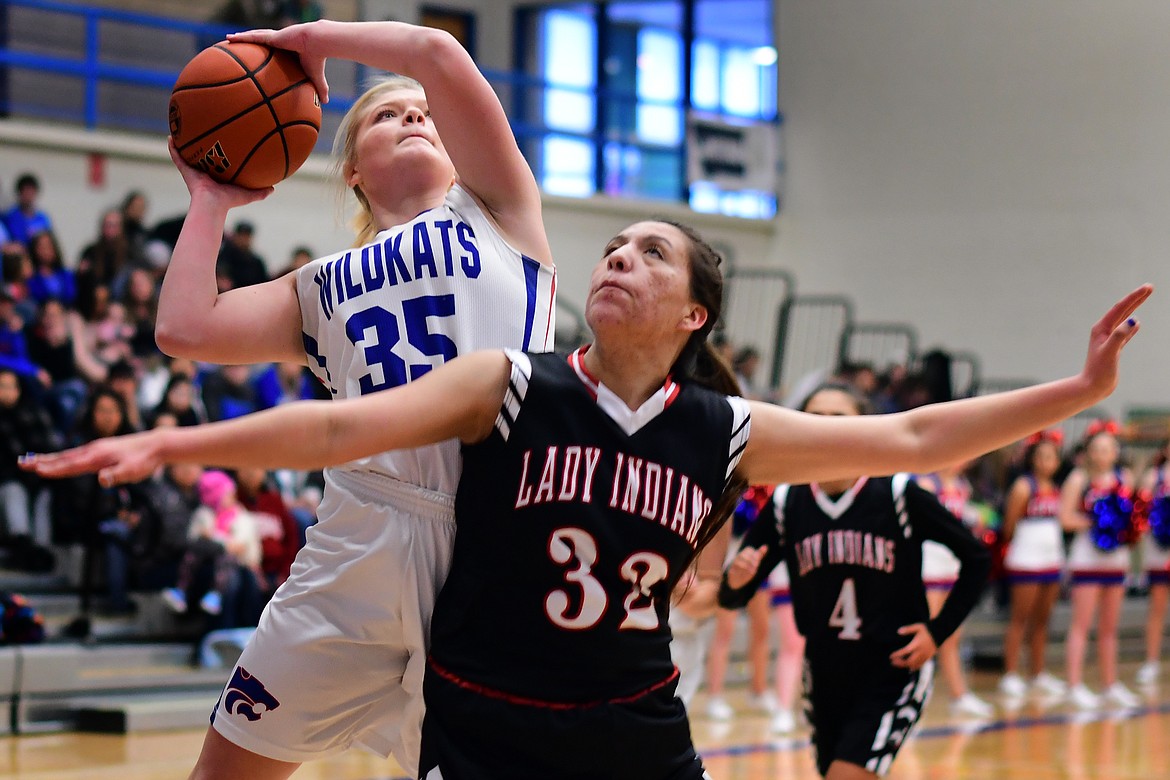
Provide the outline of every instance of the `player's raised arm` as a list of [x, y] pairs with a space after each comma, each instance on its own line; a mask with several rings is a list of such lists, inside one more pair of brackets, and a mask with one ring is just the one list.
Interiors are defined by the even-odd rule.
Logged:
[[273, 189], [253, 190], [218, 182], [187, 164], [169, 143], [171, 156], [189, 191], [191, 202], [160, 289], [155, 337], [160, 350], [169, 355], [222, 364], [278, 361], [303, 363], [305, 358], [300, 336], [302, 319], [292, 276], [219, 294], [215, 271], [228, 212], [233, 208], [264, 199]]
[[1140, 327], [1131, 316], [1153, 291], [1150, 285], [1142, 285], [1115, 304], [1092, 329], [1088, 352], [1082, 371], [1075, 376], [1014, 391], [930, 405], [898, 414], [843, 418], [808, 415], [753, 401], [751, 437], [739, 468], [750, 483], [806, 483], [866, 474], [881, 475], [902, 471], [924, 473], [996, 449], [1068, 417], [1106, 398], [1116, 388], [1120, 352]]
[[431, 115], [462, 186], [481, 201], [503, 232], [519, 251], [543, 263], [551, 263], [551, 253], [542, 223], [540, 193], [532, 173], [518, 147], [499, 99], [466, 50], [448, 32], [399, 22], [340, 22], [325, 20], [274, 30], [256, 30], [229, 35], [230, 40], [263, 43], [298, 52], [306, 72], [325, 93], [324, 61], [328, 58], [343, 58], [416, 79], [424, 88]]
[[160, 464], [185, 462], [233, 468], [250, 467], [316, 469], [395, 449], [412, 448], [453, 438], [474, 442], [487, 436], [499, 411], [509, 374], [509, 360], [500, 352], [481, 352], [455, 359], [415, 381], [391, 390], [342, 401], [300, 401], [227, 421], [183, 428], [159, 429], [123, 436], [105, 438], [59, 453], [25, 456], [20, 466], [43, 477], [57, 478], [96, 472], [105, 485], [139, 481], [153, 473]]

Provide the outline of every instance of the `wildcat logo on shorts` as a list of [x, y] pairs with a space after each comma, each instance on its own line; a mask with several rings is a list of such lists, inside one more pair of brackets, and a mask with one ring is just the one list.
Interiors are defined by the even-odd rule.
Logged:
[[224, 700], [224, 707], [229, 714], [242, 714], [250, 721], [257, 721], [266, 712], [274, 710], [280, 706], [280, 702], [266, 690], [265, 686], [242, 667], [237, 667], [230, 682], [228, 683]]

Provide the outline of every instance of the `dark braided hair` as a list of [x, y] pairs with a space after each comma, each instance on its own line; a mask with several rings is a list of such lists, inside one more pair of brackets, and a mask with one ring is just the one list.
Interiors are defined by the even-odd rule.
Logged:
[[[693, 300], [707, 310], [707, 319], [703, 326], [692, 333], [672, 367], [671, 375], [677, 382], [693, 382], [725, 395], [739, 395], [741, 390], [731, 368], [707, 341], [721, 315], [723, 297], [722, 256], [702, 238], [694, 228], [670, 219], [654, 219], [653, 221], [671, 225], [684, 234], [689, 241], [690, 294]], [[747, 482], [738, 472], [734, 472], [713, 507], [697, 536], [692, 562], [718, 532], [730, 516], [743, 492], [747, 487]]]

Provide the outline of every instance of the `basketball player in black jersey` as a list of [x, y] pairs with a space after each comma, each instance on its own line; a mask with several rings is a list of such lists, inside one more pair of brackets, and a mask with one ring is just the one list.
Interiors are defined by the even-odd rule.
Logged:
[[[990, 554], [932, 494], [918, 486], [906, 473], [890, 477], [852, 479], [778, 487], [741, 543], [740, 552], [726, 571], [719, 595], [720, 606], [735, 608], [745, 605], [757, 587], [781, 561], [788, 568], [795, 621], [805, 640], [805, 688], [818, 770], [830, 780], [883, 776], [920, 715], [931, 688], [934, 653], [976, 604], [990, 569]], [[958, 579], [938, 616], [931, 620], [921, 573], [923, 539], [940, 542], [953, 551], [962, 564]], [[826, 383], [812, 392], [801, 409], [813, 414], [849, 416], [867, 413], [869, 404], [846, 385]]]
[[[692, 229], [654, 220], [633, 224], [609, 241], [593, 274], [585, 311], [596, 342], [570, 357], [490, 352], [462, 356], [404, 386], [346, 401], [292, 404], [224, 423], [110, 439], [60, 454], [22, 459], [25, 467], [47, 477], [96, 470], [105, 485], [142, 478], [163, 461], [308, 468], [344, 462], [369, 454], [457, 437], [464, 443], [464, 469], [456, 500], [457, 534], [451, 571], [434, 613], [421, 777], [431, 780], [485, 780], [489, 778], [694, 779], [706, 776], [691, 741], [684, 709], [675, 697], [666, 615], [673, 586], [720, 526], [744, 485], [840, 479], [861, 473], [921, 472], [1001, 446], [1101, 400], [1115, 388], [1120, 350], [1138, 329], [1130, 316], [1152, 291], [1145, 285], [1118, 302], [1093, 329], [1085, 366], [1079, 375], [1032, 388], [925, 407], [902, 414], [853, 418], [816, 416], [725, 396], [728, 373], [705, 343], [721, 303], [720, 258]], [[701, 564], [724, 553], [713, 545]], [[899, 661], [919, 666], [919, 652]]]

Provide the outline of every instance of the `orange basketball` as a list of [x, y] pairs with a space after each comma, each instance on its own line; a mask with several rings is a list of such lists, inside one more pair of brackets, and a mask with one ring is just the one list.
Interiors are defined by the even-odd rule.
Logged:
[[266, 188], [288, 177], [302, 165], [315, 146], [321, 123], [320, 99], [293, 52], [258, 44], [221, 42], [200, 52], [182, 70], [173, 89], [169, 107], [170, 132], [176, 148], [185, 161], [219, 181], [249, 188]]

